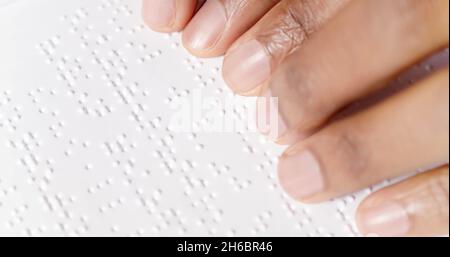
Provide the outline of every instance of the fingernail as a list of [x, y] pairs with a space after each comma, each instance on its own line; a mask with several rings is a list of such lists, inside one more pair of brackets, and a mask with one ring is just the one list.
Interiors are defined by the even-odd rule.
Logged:
[[225, 58], [223, 68], [224, 79], [227, 83], [235, 92], [242, 93], [250, 91], [267, 80], [271, 73], [270, 59], [263, 45], [256, 40], [252, 40], [245, 43], [231, 51]]
[[278, 97], [273, 97], [269, 88], [262, 97], [258, 97], [257, 106], [257, 127], [261, 134], [267, 137], [269, 140], [276, 141], [280, 135], [284, 134], [287, 129], [286, 124], [283, 118], [279, 112], [278, 101]]
[[143, 5], [143, 13], [144, 19], [148, 26], [152, 28], [165, 28], [170, 27], [173, 23], [176, 17], [175, 0], [144, 0]]
[[315, 155], [310, 151], [303, 151], [298, 153], [282, 157], [279, 164], [279, 177], [281, 185], [286, 191], [290, 195], [295, 199], [303, 200], [311, 197], [323, 191], [325, 187], [321, 167]]
[[194, 17], [187, 27], [184, 32], [185, 42], [190, 49], [197, 50], [206, 50], [214, 46], [220, 38], [225, 29], [226, 23], [227, 22], [225, 10], [222, 4], [217, 0], [208, 0], [202, 7]]
[[367, 209], [362, 211], [359, 218], [360, 228], [363, 233], [367, 235], [388, 236], [403, 236], [407, 234], [410, 229], [410, 221], [407, 213], [405, 209], [399, 204], [392, 202], [387, 202], [378, 206]]

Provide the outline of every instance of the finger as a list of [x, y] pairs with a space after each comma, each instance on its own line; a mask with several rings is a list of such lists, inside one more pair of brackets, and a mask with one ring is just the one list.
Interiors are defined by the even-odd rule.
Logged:
[[361, 203], [357, 211], [357, 223], [360, 230], [364, 235], [393, 236], [440, 236], [448, 234], [449, 230], [449, 167], [445, 166], [432, 171], [420, 174], [398, 184], [390, 186], [372, 194]]
[[208, 0], [190, 22], [183, 33], [183, 44], [189, 51], [195, 55], [203, 57], [210, 57], [223, 55], [231, 44], [241, 35], [252, 26], [271, 8], [281, 0]]
[[388, 80], [430, 54], [448, 45], [449, 13], [449, 0], [433, 0], [429, 1], [415, 0], [366, 0], [364, 1], [352, 1], [326, 25], [300, 48], [288, 57], [274, 74], [270, 83], [271, 94], [279, 98], [281, 116], [286, 128], [281, 134], [280, 142], [289, 141], [289, 133], [307, 133], [314, 130], [328, 120], [330, 116], [348, 104], [371, 93], [385, 85]]
[[364, 188], [387, 179], [402, 175], [424, 167], [429, 167], [436, 164], [448, 163], [449, 143], [449, 106], [448, 68], [436, 74], [431, 78], [416, 85], [363, 112], [339, 121], [332, 123], [306, 140], [290, 148], [280, 159], [279, 172], [280, 183], [290, 195], [299, 200], [306, 202], [317, 202], [326, 200]]
[[332, 16], [348, 1], [346, 0], [321, 0], [317, 1], [303, 0], [285, 0], [276, 6], [269, 12], [254, 26], [233, 44], [225, 58], [223, 68], [223, 74], [227, 83], [232, 89], [236, 93], [248, 95], [257, 87], [268, 80], [271, 74], [288, 54], [297, 48]]
[[145, 22], [150, 28], [156, 31], [163, 32], [173, 32], [182, 30], [186, 25], [191, 18], [194, 12], [198, 0], [143, 0], [142, 14]]

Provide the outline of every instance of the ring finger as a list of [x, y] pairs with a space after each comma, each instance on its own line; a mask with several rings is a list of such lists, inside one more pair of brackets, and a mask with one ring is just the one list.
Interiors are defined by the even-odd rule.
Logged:
[[366, 0], [364, 1], [352, 1], [328, 23], [300, 48], [286, 58], [272, 77], [268, 87], [271, 95], [279, 98], [280, 121], [284, 124], [285, 131], [279, 131], [278, 143], [291, 143], [300, 135], [308, 135], [324, 124], [334, 114], [345, 106], [378, 90], [399, 73], [436, 51], [448, 46], [448, 34], [449, 0], [432, 0], [428, 1], [414, 0]]
[[430, 78], [410, 88], [367, 110], [331, 124], [304, 141], [298, 143], [287, 150], [280, 160], [279, 167], [280, 182], [287, 192], [296, 199], [305, 202], [319, 202], [361, 189], [390, 178], [403, 175], [421, 168], [428, 168], [434, 165], [448, 163], [449, 145], [449, 118], [448, 107], [449, 101], [448, 68], [435, 74]]

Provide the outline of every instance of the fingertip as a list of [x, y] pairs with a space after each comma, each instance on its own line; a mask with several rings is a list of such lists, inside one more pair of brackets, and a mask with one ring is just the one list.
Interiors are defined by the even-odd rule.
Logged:
[[170, 31], [175, 21], [176, 17], [176, 6], [175, 0], [143, 0], [142, 7], [142, 13], [143, 19], [147, 26], [156, 31], [165, 32]]
[[224, 52], [219, 52], [215, 47], [220, 40], [225, 30], [227, 19], [224, 7], [218, 0], [211, 1], [206, 2], [200, 9], [186, 27], [183, 33], [182, 38], [183, 46], [192, 54], [198, 57], [206, 58], [219, 56], [224, 54]]
[[278, 167], [278, 177], [281, 186], [289, 196], [298, 201], [305, 203], [316, 203], [322, 201], [320, 195], [326, 188], [325, 181], [321, 166], [318, 161], [317, 156], [312, 152], [308, 150], [301, 150], [299, 151], [283, 155], [280, 159]]
[[181, 0], [183, 1], [175, 0], [143, 0], [142, 5], [142, 15], [144, 23], [150, 28], [155, 31], [159, 32], [168, 33], [181, 31], [186, 25], [192, 17], [196, 6], [196, 0]]

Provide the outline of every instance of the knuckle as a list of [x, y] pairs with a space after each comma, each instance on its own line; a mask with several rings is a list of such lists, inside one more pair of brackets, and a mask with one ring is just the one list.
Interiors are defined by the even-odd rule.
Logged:
[[302, 0], [288, 6], [285, 11], [286, 13], [286, 20], [293, 25], [294, 28], [299, 30], [307, 37], [314, 32], [317, 23], [318, 23], [317, 19], [319, 12], [316, 10], [314, 2], [321, 2], [319, 1], [308, 1]]
[[284, 56], [288, 55], [297, 49], [310, 35], [314, 33], [317, 29], [332, 12], [339, 5], [336, 1], [322, 0], [317, 0], [313, 1], [305, 0], [296, 1], [286, 1], [279, 6], [279, 17], [273, 19], [269, 29], [265, 29], [260, 36], [260, 40], [266, 43], [269, 53], [274, 56]]
[[283, 1], [278, 5], [275, 17], [270, 17], [264, 20], [264, 25], [257, 38], [266, 45], [268, 53], [277, 60], [281, 60], [293, 52], [300, 47], [302, 43], [310, 37], [314, 33], [349, 0], [291, 0], [287, 1]]
[[308, 80], [304, 70], [299, 68], [294, 63], [284, 66], [277, 74], [275, 78], [270, 82], [270, 87], [275, 95], [282, 97], [283, 101], [280, 101], [280, 106], [282, 110], [288, 117], [286, 117], [291, 127], [294, 127], [300, 131], [307, 130], [314, 127], [313, 117], [322, 117], [324, 113], [319, 109], [322, 108], [320, 102], [321, 97], [318, 97], [316, 92], [314, 90], [313, 84]]
[[289, 125], [296, 128], [300, 132], [308, 132], [315, 129], [325, 119], [329, 116], [330, 110], [330, 106], [326, 96], [318, 89], [317, 84], [312, 77], [314, 73], [307, 67], [301, 66], [302, 64], [293, 60], [293, 62], [289, 62], [285, 65], [282, 66], [274, 76], [269, 85], [275, 95], [279, 96], [283, 99], [280, 103], [281, 108], [288, 117]]
[[232, 17], [234, 16], [242, 10], [248, 5], [250, 4], [249, 1], [245, 0], [222, 0], [222, 2], [224, 6], [226, 11], [227, 17]]
[[281, 7], [282, 11], [281, 17], [278, 17], [272, 21], [268, 28], [267, 27], [260, 33], [259, 38], [260, 41], [264, 42], [267, 48], [268, 53], [274, 58], [278, 58], [276, 59], [279, 60], [296, 50], [307, 37], [307, 34], [301, 23], [299, 23], [300, 19], [298, 18], [299, 14], [294, 11], [291, 6], [285, 5]]
[[362, 176], [366, 174], [370, 165], [370, 154], [368, 150], [369, 148], [364, 143], [364, 132], [361, 126], [344, 126], [340, 128], [335, 128], [331, 134], [332, 139], [335, 145], [330, 149], [334, 152], [330, 153], [335, 155], [339, 163], [339, 167], [342, 167], [342, 171], [352, 179], [359, 180]]

